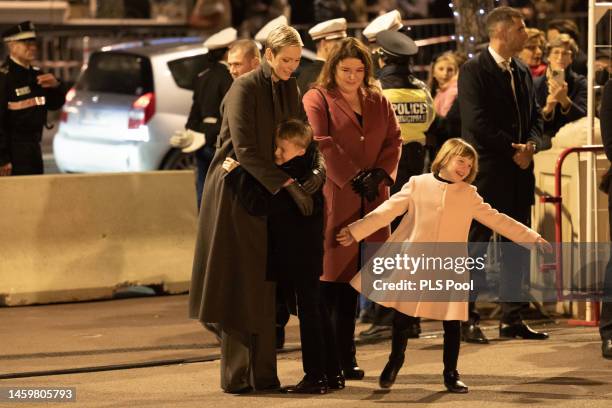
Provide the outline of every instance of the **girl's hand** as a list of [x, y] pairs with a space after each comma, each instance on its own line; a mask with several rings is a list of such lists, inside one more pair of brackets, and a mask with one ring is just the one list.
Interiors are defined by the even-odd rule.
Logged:
[[349, 227], [343, 227], [337, 235], [336, 238], [339, 243], [343, 246], [348, 246], [354, 243], [355, 241], [354, 237], [353, 237], [348, 228]]
[[549, 253], [549, 254], [553, 252], [553, 248], [551, 244], [548, 241], [541, 237], [539, 237], [535, 242], [539, 250], [543, 251], [545, 253]]

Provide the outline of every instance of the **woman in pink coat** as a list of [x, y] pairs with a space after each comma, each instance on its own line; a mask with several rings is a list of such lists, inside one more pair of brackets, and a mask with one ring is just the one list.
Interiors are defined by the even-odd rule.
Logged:
[[[502, 235], [518, 243], [536, 243], [542, 245], [546, 251], [552, 251], [550, 244], [534, 231], [504, 214], [500, 213], [484, 201], [471, 184], [477, 173], [477, 154], [472, 146], [460, 139], [454, 138], [444, 143], [432, 165], [432, 173], [412, 177], [399, 192], [362, 219], [352, 223], [338, 234], [339, 243], [347, 247], [356, 247], [358, 242], [383, 226], [388, 225], [395, 217], [405, 214], [400, 224], [387, 242], [434, 243], [467, 242], [470, 225], [474, 219]], [[393, 324], [392, 352], [380, 378], [380, 387], [387, 388], [392, 386], [403, 363], [407, 339], [405, 332], [409, 316], [430, 318], [443, 321], [444, 333], [444, 384], [450, 392], [465, 393], [469, 390], [459, 379], [457, 368], [460, 343], [460, 322], [468, 319], [468, 304], [464, 301], [404, 301], [398, 300], [378, 303], [397, 310]], [[358, 274], [350, 283], [361, 292], [361, 278]]]
[[[336, 336], [338, 355], [346, 379], [361, 379], [365, 373], [357, 365], [355, 358], [354, 332], [358, 293], [348, 284], [358, 271], [358, 246], [344, 247], [338, 245], [335, 238], [341, 227], [360, 218], [375, 208], [389, 197], [389, 186], [394, 182], [401, 151], [400, 129], [392, 106], [373, 83], [373, 67], [369, 51], [359, 40], [349, 37], [340, 41], [326, 62], [315, 87], [308, 91], [303, 98], [304, 107], [327, 166], [327, 179], [323, 190], [326, 203], [325, 253], [321, 289], [322, 299], [330, 311]], [[389, 236], [389, 226], [385, 225], [369, 233], [368, 241], [384, 242]]]

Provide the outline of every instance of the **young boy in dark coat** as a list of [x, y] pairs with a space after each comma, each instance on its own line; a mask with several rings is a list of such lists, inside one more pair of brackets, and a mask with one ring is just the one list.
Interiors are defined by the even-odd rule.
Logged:
[[[322, 273], [323, 258], [324, 206], [321, 182], [313, 191], [312, 186], [303, 185], [313, 172], [324, 178], [317, 147], [312, 140], [312, 129], [302, 121], [293, 119], [279, 123], [275, 137], [275, 164], [294, 179], [294, 189], [283, 189], [273, 196], [232, 158], [227, 158], [223, 166], [228, 172], [226, 179], [241, 205], [252, 215], [267, 216], [268, 244], [267, 279], [277, 281], [289, 304], [296, 306], [300, 325], [303, 365], [306, 376], [295, 386], [283, 388], [288, 393], [309, 393], [322, 394], [327, 392], [328, 388], [337, 389], [344, 388], [344, 381], [336, 354], [334, 337], [329, 316], [319, 299], [319, 277]], [[292, 194], [300, 194], [307, 203], [299, 209]], [[304, 207], [312, 210], [304, 212]]]

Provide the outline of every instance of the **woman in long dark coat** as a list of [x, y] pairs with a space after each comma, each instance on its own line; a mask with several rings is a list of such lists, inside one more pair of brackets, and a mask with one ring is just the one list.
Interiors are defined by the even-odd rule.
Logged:
[[265, 217], [249, 215], [237, 201], [224, 179], [226, 173], [221, 166], [226, 157], [234, 154], [245, 170], [257, 179], [273, 195], [291, 183], [288, 176], [274, 164], [274, 135], [277, 124], [282, 120], [303, 116], [295, 78], [289, 78], [300, 62], [302, 44], [299, 35], [293, 28], [284, 25], [273, 30], [268, 37], [264, 63], [259, 69], [238, 78], [231, 87], [223, 103], [223, 119], [220, 137], [221, 145], [212, 161], [205, 185], [200, 215], [190, 294], [189, 316], [202, 322], [219, 323], [222, 331], [221, 358], [221, 386], [225, 392], [241, 393], [253, 390], [273, 389], [279, 386], [276, 370], [275, 335], [275, 283], [266, 281], [267, 234]]

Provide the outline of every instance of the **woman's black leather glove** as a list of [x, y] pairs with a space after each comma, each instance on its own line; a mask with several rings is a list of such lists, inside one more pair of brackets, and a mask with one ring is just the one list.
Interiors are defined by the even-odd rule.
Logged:
[[379, 186], [382, 181], [388, 186], [392, 185], [393, 181], [383, 169], [376, 168], [374, 169], [363, 171], [352, 180], [352, 187], [355, 192], [368, 200], [368, 202], [373, 202], [379, 195]]
[[285, 187], [285, 188], [292, 198], [300, 211], [304, 216], [308, 216], [312, 215], [314, 206], [313, 201], [310, 195], [302, 187], [299, 183], [295, 182]]

